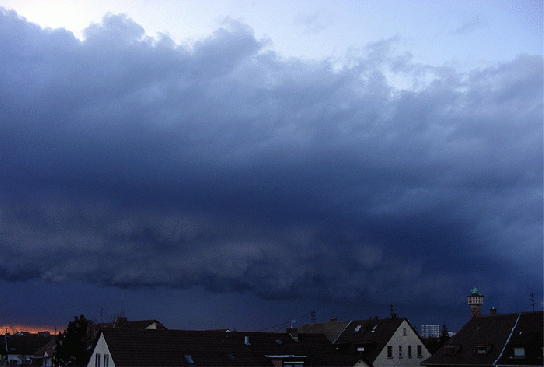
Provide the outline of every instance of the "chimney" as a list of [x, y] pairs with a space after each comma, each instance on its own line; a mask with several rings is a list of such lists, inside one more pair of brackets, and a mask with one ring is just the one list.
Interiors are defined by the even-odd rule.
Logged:
[[122, 327], [127, 323], [128, 319], [126, 317], [118, 316], [117, 316], [115, 320], [114, 325], [113, 327], [116, 328]]
[[337, 322], [338, 321], [337, 318], [332, 318], [331, 317], [330, 322]]
[[294, 340], [298, 340], [298, 329], [296, 328], [290, 327], [292, 328], [287, 328], [286, 331], [293, 339]]
[[494, 307], [493, 306], [490, 310], [490, 315], [492, 316], [496, 316], [497, 314], [497, 309]]

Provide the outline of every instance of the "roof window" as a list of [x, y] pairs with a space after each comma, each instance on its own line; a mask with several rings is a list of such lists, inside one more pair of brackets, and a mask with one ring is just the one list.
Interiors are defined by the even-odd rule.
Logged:
[[444, 350], [445, 354], [449, 355], [453, 355], [458, 353], [460, 351], [461, 347], [460, 345], [447, 345]]
[[523, 347], [517, 347], [519, 348], [514, 348], [514, 357], [517, 358], [525, 358], [525, 348]]
[[492, 349], [491, 345], [476, 345], [474, 349], [474, 354], [479, 355], [484, 355], [488, 354], [491, 350]]
[[356, 326], [354, 330], [354, 332], [358, 332], [361, 328], [361, 324], [360, 324]]

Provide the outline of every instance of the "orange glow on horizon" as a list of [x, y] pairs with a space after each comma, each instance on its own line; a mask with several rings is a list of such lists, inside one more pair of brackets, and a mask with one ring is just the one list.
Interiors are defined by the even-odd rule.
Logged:
[[64, 331], [64, 327], [57, 326], [57, 327], [49, 325], [36, 325], [14, 324], [4, 325], [0, 325], [0, 335], [6, 333], [14, 334], [18, 332], [28, 332], [34, 334], [40, 332], [48, 332], [52, 335], [55, 335], [62, 331]]

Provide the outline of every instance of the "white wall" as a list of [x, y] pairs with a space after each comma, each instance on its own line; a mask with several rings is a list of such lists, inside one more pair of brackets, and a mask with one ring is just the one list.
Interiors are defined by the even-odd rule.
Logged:
[[[388, 358], [387, 353], [387, 346], [383, 349], [376, 359], [373, 364], [375, 367], [390, 366], [420, 366], [420, 362], [430, 357], [430, 354], [407, 321], [404, 320], [390, 340], [387, 345], [392, 347], [392, 358]], [[421, 344], [422, 352], [421, 358], [417, 356], [417, 346]], [[408, 356], [408, 346], [411, 346], [412, 350], [412, 355], [410, 359]], [[399, 358], [399, 346], [402, 346], [402, 358]], [[406, 335], [404, 335], [404, 329], [406, 329]]]
[[96, 359], [96, 355], [100, 353], [100, 367], [105, 367], [104, 362], [104, 355], [108, 356], [108, 367], [115, 367], [115, 364], [112, 358], [106, 342], [102, 333], [93, 351], [93, 353], [87, 366], [88, 367], [95, 367]]

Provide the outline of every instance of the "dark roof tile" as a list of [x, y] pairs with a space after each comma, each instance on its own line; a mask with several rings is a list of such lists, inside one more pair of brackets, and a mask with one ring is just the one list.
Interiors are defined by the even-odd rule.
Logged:
[[[421, 363], [424, 365], [431, 366], [438, 365], [491, 365], [497, 362], [498, 364], [533, 365], [533, 361], [538, 365], [542, 365], [542, 312], [533, 312], [531, 313], [509, 314], [477, 317], [473, 318], [441, 348], [431, 357]], [[526, 346], [528, 355], [525, 359], [512, 360], [514, 346]]]

